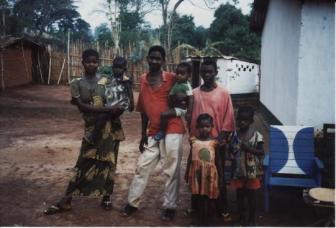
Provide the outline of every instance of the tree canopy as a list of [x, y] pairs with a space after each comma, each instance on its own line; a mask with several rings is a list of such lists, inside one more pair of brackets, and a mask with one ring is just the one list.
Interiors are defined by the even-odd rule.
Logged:
[[[110, 47], [115, 46], [114, 42], [117, 36], [118, 47], [122, 49], [127, 50], [131, 47], [139, 53], [143, 53], [142, 49], [153, 44], [160, 43], [165, 46], [173, 49], [182, 44], [186, 47], [192, 47], [199, 50], [199, 53], [220, 53], [237, 57], [254, 59], [258, 61], [260, 58], [260, 35], [256, 34], [249, 29], [249, 15], [245, 15], [236, 6], [237, 1], [233, 1], [233, 4], [228, 3], [220, 5], [214, 12], [214, 19], [209, 28], [199, 27], [195, 27], [194, 18], [192, 15], [177, 14], [176, 10], [185, 0], [104, 0], [109, 7], [102, 8], [106, 16], [109, 20], [109, 23], [102, 24], [95, 28], [93, 37], [89, 24], [81, 18], [74, 4], [75, 0], [0, 0], [0, 7], [5, 15], [6, 21], [6, 25], [2, 27], [2, 34], [20, 35], [25, 31], [32, 31], [37, 37], [47, 34], [59, 39], [65, 42], [69, 29], [71, 33], [72, 40], [81, 40], [85, 42], [97, 42], [104, 46]], [[158, 29], [153, 29], [148, 22], [145, 21], [144, 16], [153, 10], [159, 10], [161, 12], [163, 21], [162, 26]], [[172, 10], [168, 10], [169, 3], [174, 6]], [[208, 4], [217, 0], [205, 0]], [[194, 5], [196, 1], [190, 0]], [[139, 56], [137, 53], [133, 56]]]
[[214, 15], [215, 17], [214, 21], [211, 24], [209, 30], [209, 38], [212, 42], [216, 42], [221, 41], [217, 47], [223, 54], [232, 56], [249, 58], [259, 60], [260, 50], [260, 36], [253, 32], [249, 28], [249, 16], [243, 15], [240, 9], [238, 9], [233, 5], [228, 3], [219, 6], [216, 10]]
[[7, 16], [7, 32], [13, 35], [20, 35], [24, 31], [29, 31], [39, 37], [40, 37], [45, 33], [60, 39], [64, 39], [66, 33], [70, 28], [74, 39], [81, 39], [88, 42], [91, 41], [90, 25], [81, 18], [74, 4], [74, 0], [1, 0], [0, 5], [3, 7], [11, 8], [12, 13]]

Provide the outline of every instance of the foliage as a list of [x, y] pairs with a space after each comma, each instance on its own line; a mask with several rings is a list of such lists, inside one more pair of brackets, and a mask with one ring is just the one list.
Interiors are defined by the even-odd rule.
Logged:
[[217, 46], [220, 51], [226, 55], [233, 55], [231, 56], [250, 58], [256, 60], [260, 60], [260, 36], [249, 30], [249, 16], [243, 15], [240, 9], [238, 9], [234, 6], [228, 3], [224, 5], [220, 5], [214, 13], [215, 19], [212, 23], [209, 29], [209, 37], [212, 42], [221, 41]]
[[121, 26], [120, 43], [120, 47], [123, 49], [128, 49], [129, 45], [133, 45], [142, 40], [148, 41], [149, 37], [148, 31], [144, 22], [144, 19], [142, 15], [138, 12], [134, 11], [128, 12], [124, 10], [122, 10], [119, 15], [119, 19]]
[[100, 43], [99, 44], [104, 46], [109, 47], [113, 46], [112, 35], [111, 29], [109, 27], [107, 23], [104, 23], [99, 26], [95, 28], [94, 36], [96, 41]]
[[112, 67], [110, 64], [109, 66], [107, 65], [103, 66], [100, 66], [98, 70], [98, 73], [105, 75], [112, 75]]
[[176, 47], [179, 43], [187, 43], [193, 45], [194, 45], [194, 39], [195, 25], [193, 21], [193, 16], [189, 16], [185, 15], [179, 16], [177, 13], [173, 16], [175, 17], [174, 21], [175, 21], [174, 25], [172, 29], [173, 34], [172, 39], [172, 47]]
[[92, 40], [92, 37], [90, 33], [90, 25], [81, 18], [74, 5], [74, 0], [1, 0], [0, 5], [4, 5], [10, 8], [11, 13], [6, 16], [6, 30], [12, 35], [20, 35], [25, 31], [29, 31], [37, 37], [41, 37], [47, 34], [58, 38], [62, 40], [65, 40], [67, 32], [70, 28], [73, 39], [82, 39], [86, 41]]

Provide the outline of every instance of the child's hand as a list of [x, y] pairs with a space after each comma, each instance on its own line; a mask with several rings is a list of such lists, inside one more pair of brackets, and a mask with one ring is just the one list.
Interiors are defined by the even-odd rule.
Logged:
[[244, 142], [242, 142], [240, 146], [241, 150], [246, 151], [250, 151], [251, 149], [251, 148], [248, 143]]
[[223, 131], [222, 131], [218, 134], [217, 139], [219, 146], [222, 146], [228, 143], [228, 133]]
[[220, 146], [222, 146], [226, 144], [227, 143], [226, 138], [226, 137], [221, 136], [223, 135], [218, 135], [217, 139], [219, 147]]
[[121, 115], [124, 111], [124, 108], [123, 108], [117, 104], [118, 105], [115, 105], [109, 108], [109, 112], [113, 115], [117, 117]]

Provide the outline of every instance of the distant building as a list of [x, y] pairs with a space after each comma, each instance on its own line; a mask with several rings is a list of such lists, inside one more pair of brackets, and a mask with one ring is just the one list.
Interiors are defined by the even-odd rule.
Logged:
[[[218, 73], [216, 77], [216, 82], [221, 86], [229, 91], [231, 95], [245, 95], [247, 96], [252, 94], [254, 95], [258, 93], [259, 87], [259, 65], [254, 63], [249, 62], [237, 59], [238, 58], [227, 56], [221, 56], [219, 57], [213, 57], [217, 59], [216, 60], [218, 68]], [[199, 70], [200, 64], [204, 57], [188, 57], [185, 61], [191, 62], [193, 66], [193, 76], [192, 81], [193, 87], [198, 87], [201, 83], [201, 79], [199, 74]]]
[[281, 123], [285, 125], [309, 125], [321, 128], [323, 123], [335, 123], [335, 10], [335, 2], [330, 0], [254, 0], [251, 18], [251, 28], [262, 33], [261, 66], [260, 101], [265, 110], [271, 114], [272, 123]]
[[43, 77], [41, 76], [46, 69], [45, 64], [47, 62], [45, 57], [46, 53], [44, 46], [31, 40], [27, 38], [15, 37], [1, 37], [0, 40], [0, 90], [4, 90], [6, 88], [18, 86], [35, 82], [41, 82]]

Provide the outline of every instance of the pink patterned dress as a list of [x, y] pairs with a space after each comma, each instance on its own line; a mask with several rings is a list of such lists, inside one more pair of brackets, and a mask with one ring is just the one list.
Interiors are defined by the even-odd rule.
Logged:
[[219, 196], [218, 177], [217, 169], [215, 163], [215, 150], [217, 142], [213, 139], [204, 141], [198, 139], [192, 136], [191, 140], [192, 152], [192, 156], [190, 168], [188, 174], [188, 178], [187, 180], [191, 188], [192, 194], [208, 196], [211, 199], [215, 199]]

